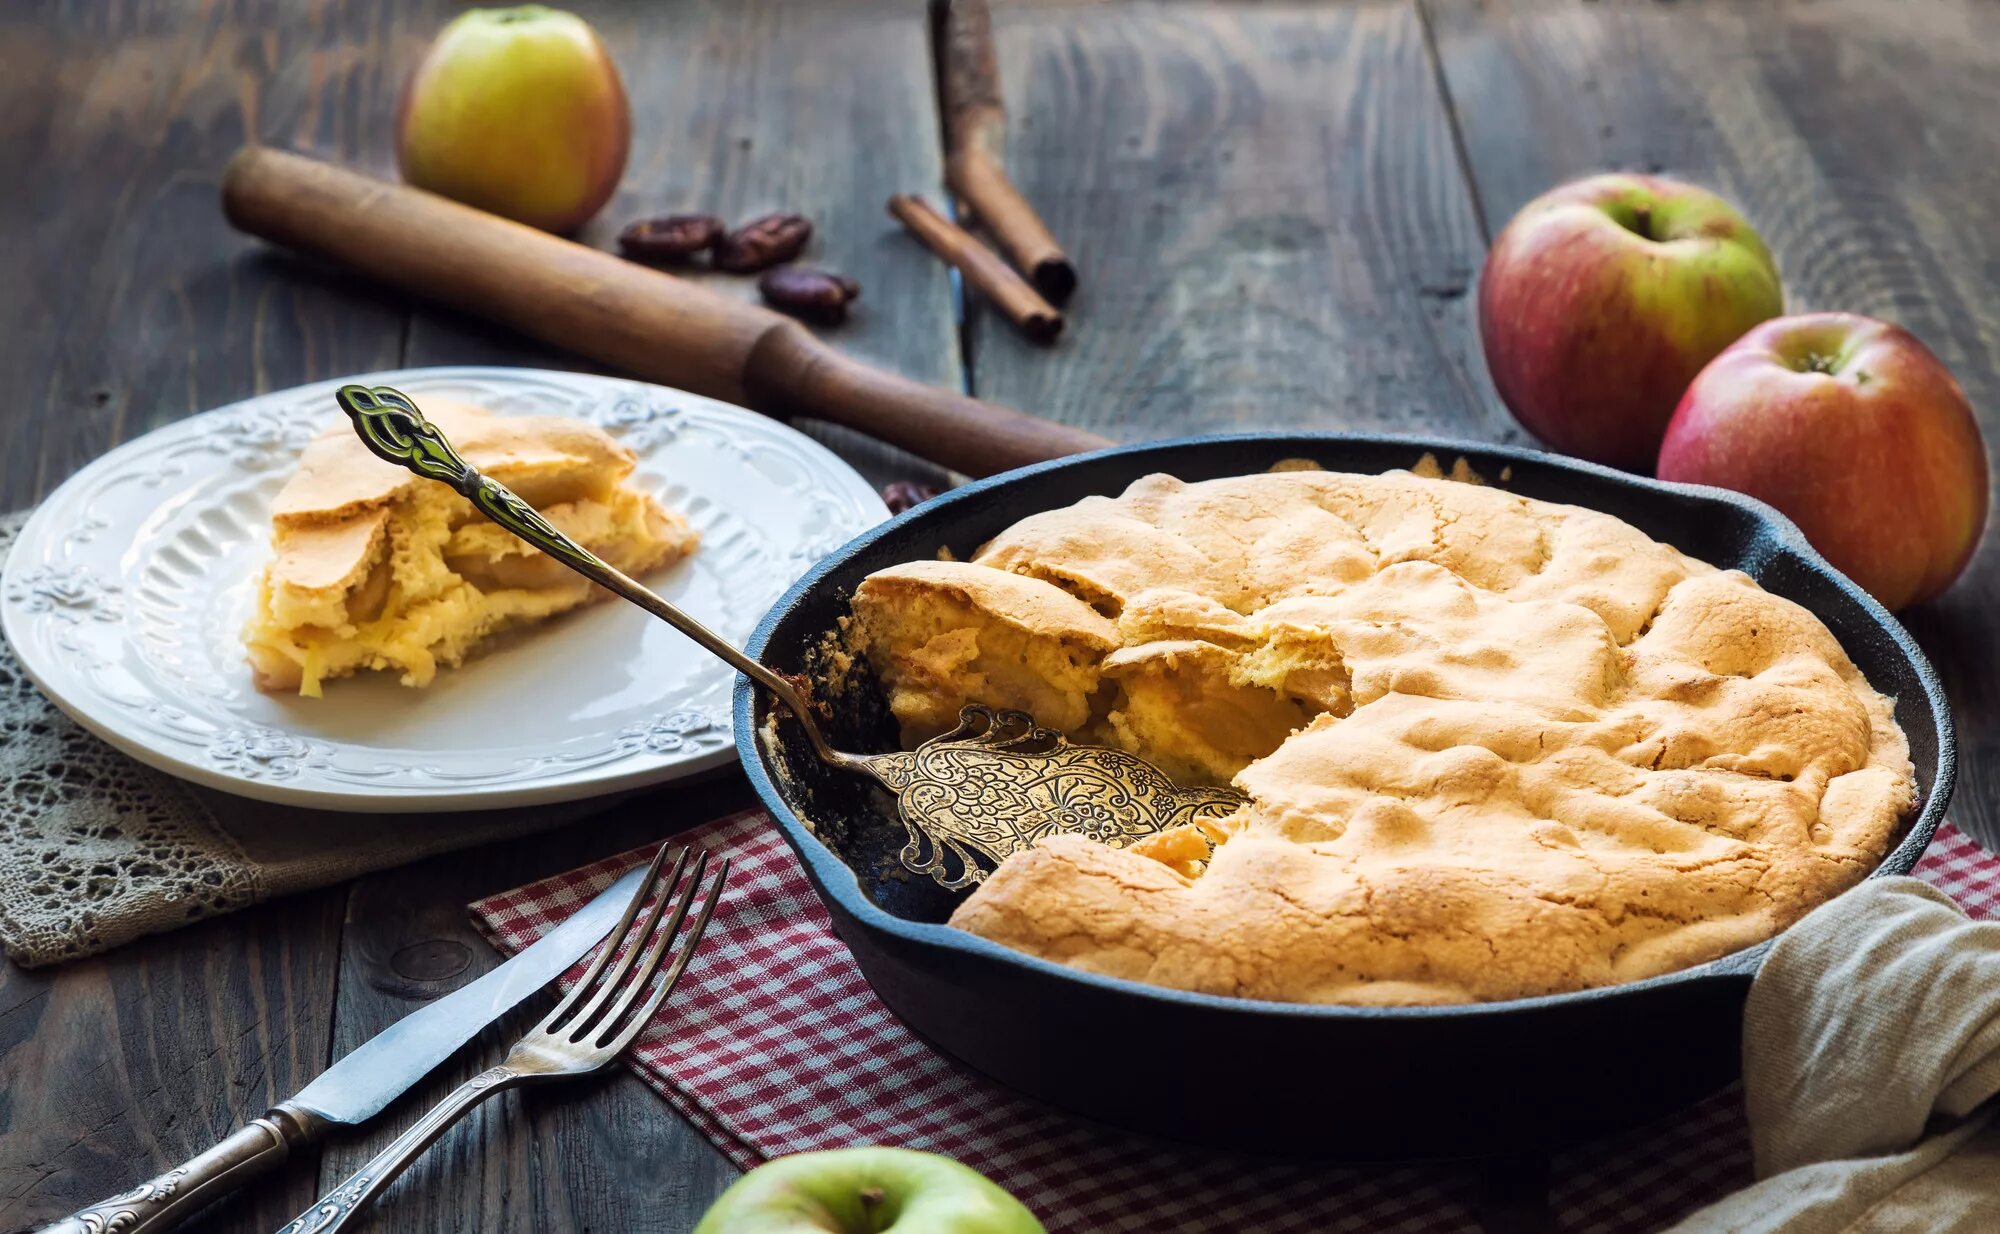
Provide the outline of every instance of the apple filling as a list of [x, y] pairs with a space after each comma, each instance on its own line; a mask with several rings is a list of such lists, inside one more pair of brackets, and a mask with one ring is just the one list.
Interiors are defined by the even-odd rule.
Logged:
[[[247, 653], [259, 688], [318, 697], [324, 681], [364, 670], [394, 670], [406, 686], [425, 687], [442, 667], [459, 665], [484, 642], [504, 629], [542, 620], [609, 594], [477, 513], [469, 502], [441, 484], [418, 480], [370, 456], [355, 457], [360, 443], [330, 434], [314, 442], [275, 510], [274, 556], [260, 583], [258, 612], [244, 633]], [[624, 572], [639, 575], [692, 553], [699, 539], [682, 518], [626, 482], [632, 455], [593, 428], [564, 421], [500, 420], [471, 408], [425, 408], [472, 463], [508, 484], [570, 538]]]

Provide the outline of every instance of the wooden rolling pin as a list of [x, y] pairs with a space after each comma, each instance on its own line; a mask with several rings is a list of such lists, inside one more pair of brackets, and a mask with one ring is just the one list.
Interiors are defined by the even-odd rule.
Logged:
[[655, 270], [418, 189], [395, 185], [301, 156], [250, 146], [237, 154], [223, 176], [221, 201], [232, 225], [266, 240], [327, 258], [408, 291], [645, 378], [782, 417], [804, 415], [859, 430], [957, 471], [979, 476], [1112, 444], [1096, 434], [927, 385], [863, 363], [826, 345], [794, 320]]

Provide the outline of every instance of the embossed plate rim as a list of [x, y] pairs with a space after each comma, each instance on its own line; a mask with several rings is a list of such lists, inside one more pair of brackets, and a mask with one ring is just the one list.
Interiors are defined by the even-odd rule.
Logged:
[[[157, 543], [142, 555], [139, 537], [197, 519], [250, 489], [259, 471], [284, 470], [319, 422], [285, 413], [325, 399], [344, 382], [400, 385], [420, 395], [459, 388], [502, 404], [502, 414], [537, 409], [538, 398], [602, 424], [639, 452], [641, 474], [662, 454], [712, 451], [769, 488], [740, 494], [685, 467], [665, 473], [695, 501], [704, 501], [734, 547], [724, 557], [696, 559], [720, 602], [752, 624], [799, 572], [888, 513], [871, 485], [821, 443], [756, 413], [665, 386], [613, 377], [527, 368], [447, 366], [392, 370], [332, 379], [259, 395], [176, 421], [112, 449], [53, 491], [24, 526], [0, 584], [0, 624], [32, 681], [74, 720], [138, 760], [180, 778], [243, 796], [286, 804], [349, 811], [431, 811], [533, 805], [622, 791], [706, 771], [734, 759], [727, 715], [734, 675], [721, 665], [680, 675], [649, 717], [611, 716], [557, 745], [423, 749], [412, 743], [372, 745], [231, 717], [221, 696], [180, 698], [164, 688], [178, 667], [157, 643], [140, 646], [160, 598]], [[212, 580], [198, 573], [184, 598], [218, 604], [227, 574]], [[205, 487], [210, 476], [239, 482]], [[795, 492], [807, 502], [778, 501]]]

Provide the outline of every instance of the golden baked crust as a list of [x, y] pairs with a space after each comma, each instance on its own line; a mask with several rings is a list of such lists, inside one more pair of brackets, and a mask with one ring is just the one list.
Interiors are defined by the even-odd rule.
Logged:
[[[273, 556], [261, 580], [258, 613], [243, 633], [258, 687], [318, 696], [321, 681], [366, 669], [396, 670], [405, 685], [426, 686], [440, 665], [456, 665], [493, 634], [609, 595], [481, 516], [457, 492], [374, 457], [342, 420], [307, 445], [297, 471], [273, 501]], [[681, 516], [665, 509], [653, 496], [625, 483], [636, 457], [596, 427], [556, 416], [498, 417], [467, 404], [427, 398], [424, 410], [471, 465], [506, 484], [568, 536], [627, 573], [647, 571], [691, 553], [700, 539]]]
[[[1305, 1002], [1436, 1003], [1525, 997], [1627, 981], [1695, 964], [1765, 938], [1865, 874], [1884, 853], [1914, 802], [1914, 774], [1889, 701], [1871, 688], [1818, 619], [1740, 574], [1693, 560], [1611, 516], [1441, 479], [1293, 471], [1192, 484], [1148, 476], [1117, 499], [1095, 498], [1022, 520], [952, 571], [958, 638], [979, 640], [1017, 615], [998, 588], [974, 585], [975, 571], [1008, 572], [1071, 595], [1114, 629], [1116, 645], [1075, 672], [1072, 734], [1130, 749], [1184, 776], [1239, 785], [1251, 804], [1209, 839], [1181, 833], [1123, 852], [1067, 835], [1006, 861], [952, 916], [957, 927], [1080, 969], [1208, 993]], [[918, 680], [903, 670], [903, 625], [883, 607], [862, 623], [864, 648], [907, 714], [946, 714], [966, 700], [1017, 705], [944, 668]], [[1071, 622], [1030, 622], [1021, 657], [1098, 646]], [[897, 613], [923, 609], [920, 579], [903, 578]]]

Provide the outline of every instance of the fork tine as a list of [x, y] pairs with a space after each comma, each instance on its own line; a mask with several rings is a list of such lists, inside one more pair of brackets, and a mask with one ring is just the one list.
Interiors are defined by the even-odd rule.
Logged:
[[568, 1020], [559, 1024], [551, 1022], [551, 1029], [560, 1028], [563, 1035], [575, 1039], [600, 1017], [600, 1013], [623, 983], [635, 960], [656, 930], [681, 879], [690, 850], [683, 847], [677, 850], [672, 866], [658, 884], [659, 897], [641, 923], [615, 940], [612, 948], [623, 952], [607, 976], [594, 982], [589, 1001]]
[[643, 1009], [631, 1017], [615, 1039], [607, 1047], [600, 1042], [600, 1048], [608, 1048], [613, 1055], [622, 1054], [643, 1031], [672, 991], [688, 966], [715, 909], [729, 872], [730, 861], [725, 857], [718, 865], [702, 908], [685, 937], [686, 941], [657, 991], [647, 1000]]
[[665, 954], [673, 943], [700, 887], [707, 864], [708, 855], [705, 851], [698, 854], [685, 883], [669, 889], [667, 894], [675, 895], [676, 901], [672, 915], [648, 940], [647, 953], [635, 979], [621, 984], [618, 996], [601, 1018], [588, 1026], [579, 1024], [572, 1040], [582, 1040], [584, 1032], [600, 1038], [612, 1032], [625, 1013], [643, 994], [658, 971]]
[[549, 1031], [565, 1017], [591, 988], [613, 955], [618, 952], [640, 909], [650, 897], [664, 860], [670, 851], [677, 853], [676, 864], [685, 856], [685, 850], [664, 842], [655, 854], [618, 923], [600, 944], [598, 952], [590, 967], [572, 989], [537, 1027], [538, 1031]]

